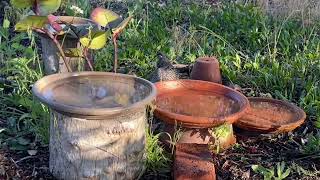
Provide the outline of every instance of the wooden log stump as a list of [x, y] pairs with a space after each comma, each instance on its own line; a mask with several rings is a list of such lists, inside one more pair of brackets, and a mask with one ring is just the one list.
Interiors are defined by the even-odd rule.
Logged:
[[145, 135], [146, 113], [144, 108], [137, 111], [131, 111], [126, 114], [116, 115], [110, 117], [106, 117], [100, 120], [92, 120], [76, 118], [53, 111], [51, 115], [50, 130], [50, 160], [49, 167], [54, 176], [59, 179], [77, 180], [88, 179], [137, 179], [143, 173], [145, 156]]
[[[58, 49], [55, 44], [50, 38], [45, 36], [46, 35], [40, 35], [41, 42], [42, 58], [44, 65], [44, 71], [46, 75], [48, 75], [58, 73], [64, 73], [68, 72], [68, 71]], [[71, 68], [72, 71], [75, 72], [81, 71], [85, 70], [89, 70], [85, 68], [86, 60], [81, 57], [66, 57], [66, 59]], [[64, 50], [68, 48], [80, 48], [80, 45], [77, 39], [66, 38], [63, 43], [63, 48]], [[62, 44], [62, 40], [60, 40], [61, 45]]]
[[[87, 34], [88, 32], [88, 27], [92, 27], [95, 29], [99, 29], [99, 26], [92, 21], [88, 19], [76, 17], [68, 16], [60, 16], [57, 18], [61, 21], [72, 24], [77, 30], [76, 30], [78, 34], [68, 32], [65, 34], [57, 36], [57, 39], [62, 47], [64, 51], [71, 48], [76, 49], [80, 49], [81, 45], [80, 46], [79, 38]], [[58, 73], [64, 73], [68, 72], [62, 57], [56, 45], [51, 38], [49, 38], [46, 34], [38, 33], [41, 41], [42, 58], [44, 65], [44, 71], [46, 75]], [[71, 68], [72, 72], [77, 72], [86, 70], [90, 70], [89, 66], [85, 59], [82, 57], [67, 56], [66, 59], [67, 62]], [[88, 55], [92, 60], [92, 54], [90, 50]]]

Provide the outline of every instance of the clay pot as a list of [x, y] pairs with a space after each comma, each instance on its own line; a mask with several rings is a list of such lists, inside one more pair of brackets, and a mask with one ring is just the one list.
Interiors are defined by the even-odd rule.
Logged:
[[196, 60], [196, 61], [191, 72], [191, 79], [199, 80], [208, 81], [221, 84], [222, 82], [219, 64], [218, 60], [214, 57], [201, 57]]

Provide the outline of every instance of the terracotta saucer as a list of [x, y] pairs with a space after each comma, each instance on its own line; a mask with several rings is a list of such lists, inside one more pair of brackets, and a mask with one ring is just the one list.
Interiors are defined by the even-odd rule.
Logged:
[[208, 128], [217, 126], [226, 123], [232, 124], [245, 114], [249, 105], [248, 99], [240, 93], [232, 89], [220, 84], [205, 81], [193, 80], [178, 80], [174, 81], [164, 81], [156, 83], [157, 93], [155, 115], [157, 117], [166, 123], [173, 125], [177, 124], [189, 128]]
[[279, 133], [288, 132], [293, 130], [298, 127], [303, 123], [306, 118], [306, 113], [300, 108], [293, 104], [283, 101], [267, 98], [248, 98], [250, 103], [250, 108], [247, 114], [245, 115], [236, 122], [235, 126], [241, 129], [246, 130], [251, 132], [268, 133]]

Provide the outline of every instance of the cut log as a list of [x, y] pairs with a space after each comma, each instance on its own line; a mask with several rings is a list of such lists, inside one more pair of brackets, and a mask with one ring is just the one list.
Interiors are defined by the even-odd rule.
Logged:
[[50, 126], [50, 160], [49, 167], [54, 176], [59, 179], [74, 179], [78, 180], [87, 179], [137, 179], [143, 173], [145, 156], [145, 135], [146, 113], [144, 107], [139, 110], [128, 112], [97, 120], [80, 119], [64, 115], [54, 111], [52, 112]]
[[[42, 58], [44, 65], [44, 71], [46, 75], [48, 75], [58, 73], [63, 73], [68, 72], [68, 71], [61, 56], [59, 51], [55, 44], [50, 38], [45, 36], [46, 35], [40, 35], [41, 42]], [[85, 69], [85, 64], [86, 64], [84, 59], [80, 57], [66, 57], [66, 59], [70, 66], [73, 72], [82, 71]], [[72, 48], [78, 48], [80, 47], [79, 43], [77, 39], [74, 39], [66, 38], [63, 43], [63, 49]], [[62, 42], [60, 39], [60, 43], [62, 44]]]

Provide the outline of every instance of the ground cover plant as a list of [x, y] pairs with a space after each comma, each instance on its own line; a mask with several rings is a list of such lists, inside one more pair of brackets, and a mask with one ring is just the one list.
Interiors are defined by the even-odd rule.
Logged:
[[[118, 63], [123, 73], [134, 74], [146, 78], [156, 68], [157, 52], [163, 52], [173, 62], [187, 64], [193, 63], [196, 57], [215, 55], [219, 58], [225, 84], [238, 89], [248, 96], [265, 96], [292, 101], [304, 109], [308, 116], [306, 122], [294, 132], [275, 136], [263, 136], [255, 138], [245, 138], [237, 135], [237, 144], [232, 148], [214, 157], [218, 179], [318, 179], [320, 175], [320, 75], [320, 49], [319, 22], [315, 21], [310, 22], [307, 16], [289, 15], [275, 18], [267, 14], [253, 3], [239, 2], [187, 1], [182, 0], [158, 1], [113, 2], [91, 1], [90, 6], [70, 0], [64, 2], [58, 12], [67, 14], [73, 5], [78, 5], [87, 16], [94, 7], [103, 6], [120, 14], [128, 13], [133, 18], [118, 40]], [[38, 37], [29, 32], [15, 33], [13, 26], [27, 14], [24, 10], [13, 8], [9, 1], [2, 1], [1, 5], [0, 26], [0, 95], [1, 100], [0, 111], [0, 178], [13, 177], [26, 179], [39, 178], [52, 178], [48, 170], [48, 120], [49, 110], [34, 99], [30, 91], [33, 83], [43, 76]], [[158, 135], [151, 126], [148, 132], [148, 168], [142, 179], [170, 179], [170, 156], [165, 153], [158, 141]], [[99, 71], [113, 71], [114, 48], [108, 45], [95, 52], [95, 69]]]

